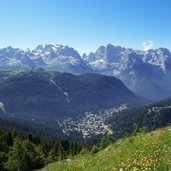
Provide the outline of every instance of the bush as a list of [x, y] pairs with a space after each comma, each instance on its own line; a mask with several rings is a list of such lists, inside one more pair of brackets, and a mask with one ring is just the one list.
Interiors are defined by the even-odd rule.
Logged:
[[91, 150], [91, 153], [94, 154], [98, 152], [99, 150], [100, 149], [96, 146], [93, 146]]

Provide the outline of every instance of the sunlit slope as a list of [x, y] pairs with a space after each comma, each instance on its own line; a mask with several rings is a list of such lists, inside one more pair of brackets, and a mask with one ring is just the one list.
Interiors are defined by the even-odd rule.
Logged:
[[168, 127], [155, 131], [151, 133], [141, 133], [135, 136], [130, 137], [119, 140], [108, 147], [102, 151], [101, 151], [96, 154], [90, 154], [82, 155], [78, 156], [73, 159], [67, 159], [67, 160], [50, 164], [40, 171], [106, 171], [116, 171], [122, 168], [125, 170], [132, 171], [141, 170], [160, 171], [171, 170], [171, 127]]

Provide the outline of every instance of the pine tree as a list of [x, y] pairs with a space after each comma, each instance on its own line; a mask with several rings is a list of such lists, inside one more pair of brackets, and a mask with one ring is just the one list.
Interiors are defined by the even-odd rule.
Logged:
[[12, 146], [13, 144], [13, 138], [11, 132], [8, 132], [7, 135], [7, 144], [8, 146]]
[[8, 158], [7, 154], [4, 152], [0, 152], [0, 171], [6, 171], [5, 167], [4, 169], [4, 164], [7, 162]]
[[48, 155], [48, 161], [50, 162], [57, 161], [58, 157], [58, 143], [55, 143], [53, 147], [53, 149], [52, 147]]
[[37, 169], [43, 166], [45, 162], [44, 156], [39, 146], [36, 146], [27, 140], [22, 141], [18, 139], [17, 138], [14, 142], [14, 144], [9, 152], [9, 155], [8, 160], [5, 165], [6, 168], [10, 171], [27, 171], [35, 169]]
[[61, 143], [59, 143], [58, 148], [58, 160], [63, 160], [65, 158], [64, 149], [65, 148], [63, 148]]
[[28, 138], [30, 142], [33, 142], [33, 138], [31, 134], [29, 134]]
[[105, 147], [106, 149], [107, 143], [105, 136], [102, 136], [102, 137], [100, 141], [100, 145], [99, 146], [100, 150], [103, 150]]
[[9, 157], [8, 160], [5, 165], [6, 168], [11, 171], [28, 171], [28, 166], [26, 162], [25, 163], [26, 159], [26, 155], [23, 148], [21, 141], [19, 141], [18, 139], [14, 141], [14, 144], [11, 149], [9, 153]]

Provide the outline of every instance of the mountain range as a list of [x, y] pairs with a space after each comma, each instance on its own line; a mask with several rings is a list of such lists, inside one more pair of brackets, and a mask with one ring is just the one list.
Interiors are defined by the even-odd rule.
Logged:
[[82, 56], [75, 50], [67, 46], [59, 45], [39, 45], [36, 49], [32, 50], [27, 49], [26, 51], [16, 48], [9, 47], [0, 49], [0, 70], [13, 70], [27, 68], [42, 68], [47, 70], [54, 71], [70, 73], [74, 74], [91, 73], [97, 73], [105, 75], [113, 76], [122, 80], [125, 85], [131, 90], [139, 96], [150, 99], [154, 100], [158, 100], [166, 98], [171, 96], [171, 53], [168, 49], [164, 48], [160, 48], [155, 50], [150, 50], [146, 51], [136, 50], [128, 48], [124, 48], [119, 46], [108, 44], [108, 45], [99, 47], [96, 52], [92, 52], [88, 55], [84, 54]]
[[106, 76], [98, 74], [88, 73], [77, 75], [73, 75], [69, 73], [63, 73], [46, 71], [42, 69], [24, 69], [26, 70], [10, 71], [0, 71], [0, 103], [1, 113], [9, 114], [13, 116], [19, 116], [25, 118], [29, 117], [34, 119], [36, 117], [43, 119], [43, 118], [58, 119], [65, 116], [68, 116], [73, 118], [79, 116], [83, 115], [86, 111], [96, 111], [109, 108], [125, 103], [130, 104], [134, 104], [141, 100], [132, 92], [118, 79], [110, 76]]

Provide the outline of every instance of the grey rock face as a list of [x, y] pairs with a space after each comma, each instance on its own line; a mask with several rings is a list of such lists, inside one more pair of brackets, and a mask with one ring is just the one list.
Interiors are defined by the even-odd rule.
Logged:
[[119, 46], [110, 45], [110, 44], [105, 47], [103, 46], [99, 47], [95, 53], [91, 53], [86, 60], [90, 63], [94, 71], [102, 74], [114, 76], [122, 80], [126, 85], [126, 86], [139, 95], [146, 98], [150, 98], [154, 100], [165, 99], [163, 98], [171, 97], [171, 54], [169, 50], [165, 48], [160, 48], [155, 50], [143, 51], [123, 48]]

